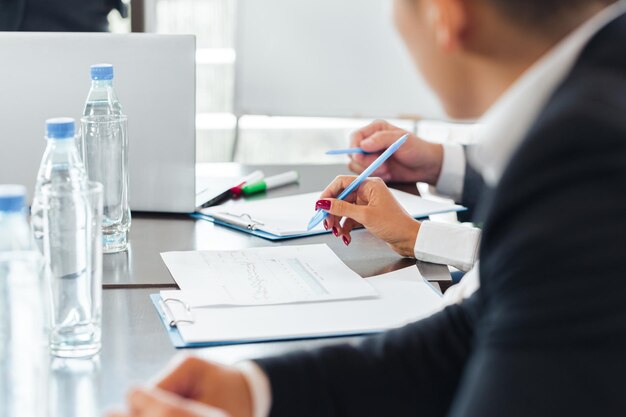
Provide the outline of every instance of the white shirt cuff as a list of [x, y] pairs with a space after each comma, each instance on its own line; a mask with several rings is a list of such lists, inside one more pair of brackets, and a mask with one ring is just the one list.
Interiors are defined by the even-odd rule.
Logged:
[[472, 268], [477, 259], [481, 233], [480, 229], [459, 224], [424, 221], [421, 224], [417, 237], [414, 250], [416, 259], [427, 262], [449, 265], [466, 272]]
[[244, 361], [236, 364], [237, 369], [242, 372], [246, 380], [252, 397], [253, 417], [268, 417], [270, 412], [271, 404], [271, 388], [269, 380], [267, 376], [257, 364], [251, 361]]
[[480, 286], [479, 271], [479, 260], [472, 269], [464, 275], [459, 283], [450, 287], [444, 294], [443, 297], [444, 305], [460, 304], [465, 299], [470, 297], [473, 293], [477, 291]]
[[443, 144], [443, 158], [441, 172], [435, 187], [437, 193], [453, 199], [458, 202], [461, 200], [463, 191], [466, 165], [466, 156], [462, 145], [456, 144]]

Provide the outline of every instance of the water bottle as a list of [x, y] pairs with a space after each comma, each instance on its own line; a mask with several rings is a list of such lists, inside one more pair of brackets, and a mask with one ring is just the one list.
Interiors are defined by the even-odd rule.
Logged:
[[39, 249], [43, 254], [43, 212], [41, 191], [44, 186], [51, 184], [69, 184], [78, 188], [85, 188], [87, 181], [87, 176], [77, 146], [75, 138], [75, 121], [70, 118], [54, 118], [46, 121], [46, 135], [47, 145], [40, 166], [37, 177], [33, 201], [31, 208], [31, 225], [35, 241]]
[[118, 99], [113, 86], [114, 73], [113, 66], [109, 64], [99, 64], [91, 66], [91, 78], [92, 82], [88, 95], [83, 113], [83, 116], [100, 116], [123, 115], [122, 107]]
[[104, 208], [103, 227], [103, 250], [106, 254], [127, 250], [128, 240], [127, 236], [131, 221], [131, 216], [128, 201], [128, 149], [127, 120], [113, 87], [113, 66], [108, 64], [99, 64], [91, 67], [91, 76], [92, 82], [85, 106], [82, 119], [81, 152], [88, 178], [103, 185]]
[[25, 205], [26, 189], [20, 186], [0, 185], [0, 416], [45, 417], [47, 411], [45, 405], [48, 357], [46, 325], [46, 295], [47, 285], [44, 280], [43, 260], [33, 241], [26, 218]]

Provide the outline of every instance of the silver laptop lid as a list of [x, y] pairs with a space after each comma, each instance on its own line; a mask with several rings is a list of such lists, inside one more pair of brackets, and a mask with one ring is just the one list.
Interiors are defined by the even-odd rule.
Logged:
[[90, 85], [89, 67], [95, 63], [112, 63], [115, 69], [114, 86], [129, 121], [129, 169], [130, 181], [129, 194], [131, 210], [138, 211], [175, 212], [193, 212], [196, 204], [195, 167], [195, 37], [191, 35], [121, 34], [41, 33], [0, 32], [0, 121], [0, 183], [17, 183], [26, 185], [32, 198], [37, 171], [45, 147], [44, 126], [46, 118], [58, 116], [70, 116], [79, 120]]

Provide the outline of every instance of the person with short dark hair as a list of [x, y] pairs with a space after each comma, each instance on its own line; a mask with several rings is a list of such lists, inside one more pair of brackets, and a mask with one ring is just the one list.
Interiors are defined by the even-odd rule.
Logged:
[[118, 10], [123, 17], [127, 17], [127, 5], [121, 0], [0, 0], [0, 31], [45, 31], [68, 32], [105, 32], [109, 30], [108, 15], [113, 10]]
[[[474, 220], [483, 224], [480, 262], [473, 270], [481, 285], [472, 296], [425, 319], [368, 339], [357, 345], [337, 345], [246, 362], [230, 367], [191, 357], [175, 363], [166, 375], [153, 385], [133, 390], [128, 397], [129, 411], [111, 416], [350, 417], [385, 416], [513, 417], [592, 416], [615, 417], [626, 415], [626, 282], [622, 269], [626, 246], [626, 9], [625, 1], [590, 0], [395, 0], [395, 22], [419, 69], [440, 98], [449, 115], [456, 118], [482, 118], [482, 142], [468, 160], [485, 182]], [[354, 177], [340, 176], [323, 192], [319, 206], [330, 212], [326, 226], [349, 240], [354, 226], [362, 225], [400, 252], [409, 256], [426, 223], [413, 220], [402, 210], [380, 178], [367, 179], [346, 202], [335, 198]], [[404, 149], [407, 163], [421, 156], [409, 148]], [[445, 154], [430, 161], [446, 163]]]

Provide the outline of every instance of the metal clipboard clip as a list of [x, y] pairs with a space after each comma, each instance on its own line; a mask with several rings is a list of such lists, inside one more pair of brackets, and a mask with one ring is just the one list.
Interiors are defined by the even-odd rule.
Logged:
[[257, 230], [258, 226], [264, 226], [265, 224], [259, 221], [253, 219], [249, 214], [243, 213], [238, 215], [226, 212], [220, 212], [218, 213], [212, 213], [211, 216], [216, 219], [222, 222], [247, 229], [252, 231]]
[[[169, 327], [177, 327], [178, 323], [183, 323], [194, 324], [195, 322], [191, 308], [188, 304], [181, 300], [174, 298], [167, 298], [159, 301], [159, 303], [168, 321]], [[169, 302], [175, 303], [179, 303], [183, 307], [187, 317], [181, 319], [177, 318], [170, 308], [168, 304]]]

